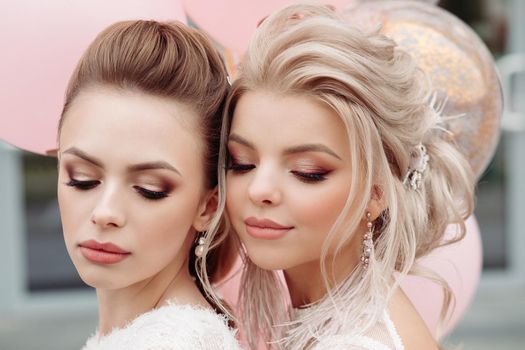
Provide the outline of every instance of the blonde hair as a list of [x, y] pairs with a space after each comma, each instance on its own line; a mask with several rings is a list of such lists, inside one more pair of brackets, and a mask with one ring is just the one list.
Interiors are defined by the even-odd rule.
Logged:
[[[325, 241], [321, 257], [321, 269], [328, 294], [315, 306], [317, 311], [290, 323], [290, 310], [285, 310], [285, 291], [274, 271], [266, 271], [256, 266], [245, 256], [245, 267], [241, 284], [241, 311], [247, 337], [254, 348], [260, 339], [280, 342], [275, 345], [290, 349], [305, 349], [319, 337], [337, 333], [342, 325], [361, 325], [353, 330], [357, 333], [364, 333], [383, 315], [388, 298], [398, 285], [390, 286], [390, 278], [396, 270], [401, 276], [411, 273], [423, 274], [439, 280], [437, 276], [417, 266], [415, 260], [438, 247], [460, 240], [465, 234], [464, 220], [471, 214], [473, 207], [473, 178], [468, 163], [452, 144], [443, 137], [442, 117], [431, 96], [428, 81], [408, 54], [398, 49], [393, 41], [376, 33], [363, 33], [349, 26], [328, 7], [309, 5], [294, 5], [281, 10], [265, 19], [253, 37], [227, 102], [222, 129], [219, 182], [220, 190], [224, 195], [227, 157], [226, 145], [232, 116], [237, 102], [247, 91], [266, 90], [283, 96], [303, 95], [324, 103], [340, 116], [346, 127], [352, 158], [352, 179], [362, 179], [359, 184], [352, 182], [346, 204]], [[388, 207], [374, 223], [374, 249], [368, 270], [358, 267], [339, 284], [331, 288], [327, 265], [328, 248], [333, 247], [336, 237], [336, 255], [353, 235], [364, 215], [374, 186], [380, 189]], [[425, 145], [430, 158], [421, 189], [413, 190], [402, 184], [410, 163], [411, 151], [421, 142]], [[458, 224], [459, 230], [456, 238], [445, 242], [443, 236], [448, 224]], [[450, 294], [447, 289], [444, 310], [450, 305]]]
[[[59, 124], [59, 134], [70, 107], [82, 90], [95, 86], [107, 86], [118, 89], [136, 91], [173, 100], [184, 104], [195, 111], [199, 119], [198, 123], [204, 148], [203, 161], [205, 172], [206, 188], [213, 189], [217, 186], [217, 169], [221, 120], [224, 102], [229, 90], [226, 68], [219, 53], [205, 34], [182, 23], [137, 20], [114, 23], [97, 36], [84, 53], [70, 79]], [[223, 259], [228, 256], [228, 245], [215, 244], [216, 250], [210, 252], [205, 267], [212, 278], [219, 278], [231, 268], [231, 259]], [[189, 254], [190, 260], [189, 266], [192, 275], [197, 276], [196, 258], [192, 247]], [[196, 283], [201, 290], [203, 285]], [[217, 212], [218, 218], [223, 213]]]

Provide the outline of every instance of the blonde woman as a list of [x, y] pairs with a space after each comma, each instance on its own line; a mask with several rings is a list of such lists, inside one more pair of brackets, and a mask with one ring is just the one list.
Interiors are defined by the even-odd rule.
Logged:
[[[245, 55], [238, 80], [234, 83], [226, 107], [226, 115], [223, 126], [220, 182], [226, 194], [226, 206], [232, 229], [242, 243], [245, 265], [241, 287], [241, 317], [248, 340], [254, 349], [261, 340], [275, 348], [294, 349], [435, 349], [439, 346], [398, 284], [407, 273], [419, 273], [415, 260], [441, 245], [445, 226], [455, 222], [461, 229], [457, 239], [465, 235], [463, 221], [472, 211], [473, 182], [468, 164], [451, 144], [443, 140], [442, 120], [433, 103], [425, 78], [408, 55], [398, 50], [392, 41], [378, 34], [364, 34], [344, 23], [333, 10], [320, 6], [296, 5], [277, 12], [265, 19], [257, 30]], [[283, 269], [286, 285], [282, 286], [277, 273]]]
[[[151, 21], [128, 21], [114, 24], [99, 35], [85, 52], [70, 80], [59, 128], [59, 165], [58, 196], [66, 246], [70, 256], [83, 281], [96, 289], [99, 307], [98, 331], [87, 341], [84, 349], [127, 349], [238, 349], [234, 332], [229, 329], [226, 318], [215, 312], [213, 303], [201, 293], [202, 287], [196, 277], [194, 261], [202, 251], [203, 239], [199, 236], [216, 214], [217, 156], [222, 105], [228, 91], [226, 71], [220, 57], [205, 35], [180, 23], [162, 23]], [[228, 261], [218, 261], [220, 248], [209, 253], [208, 272], [216, 277], [229, 268]]]

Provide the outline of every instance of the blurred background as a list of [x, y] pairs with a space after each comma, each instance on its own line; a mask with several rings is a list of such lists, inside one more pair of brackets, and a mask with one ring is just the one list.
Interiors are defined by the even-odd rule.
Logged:
[[[505, 94], [505, 105], [500, 142], [493, 159], [478, 184], [476, 212], [483, 243], [483, 269], [480, 284], [471, 305], [459, 324], [445, 340], [448, 345], [459, 345], [466, 349], [525, 349], [525, 233], [521, 221], [525, 213], [525, 0], [449, 0], [438, 2], [440, 6], [451, 12], [470, 25], [490, 49], [498, 66]], [[63, 241], [56, 196], [57, 163], [55, 159], [23, 151], [0, 140], [0, 350], [23, 349], [79, 349], [95, 329], [97, 320], [95, 294], [79, 278], [67, 255]]]

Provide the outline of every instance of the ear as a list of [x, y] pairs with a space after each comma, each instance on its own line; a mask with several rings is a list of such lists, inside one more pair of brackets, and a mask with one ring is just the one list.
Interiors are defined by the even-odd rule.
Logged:
[[377, 219], [383, 211], [387, 209], [387, 202], [384, 193], [383, 189], [378, 185], [373, 185], [372, 188], [369, 202], [367, 207], [367, 211], [371, 212], [371, 217], [372, 221]]
[[218, 204], [218, 196], [217, 187], [207, 193], [203, 198], [198, 208], [198, 210], [193, 223], [193, 227], [198, 231], [207, 231], [209, 223], [217, 210]]
[[58, 149], [49, 149], [45, 151], [45, 154], [48, 156], [58, 158]]

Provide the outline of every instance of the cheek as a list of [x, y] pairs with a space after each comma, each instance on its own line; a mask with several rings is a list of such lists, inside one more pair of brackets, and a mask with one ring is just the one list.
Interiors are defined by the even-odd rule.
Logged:
[[244, 199], [248, 197], [244, 195], [247, 191], [246, 187], [242, 178], [232, 176], [228, 176], [226, 180], [226, 210], [228, 214], [235, 222], [235, 217], [241, 215], [240, 209], [245, 205]]
[[72, 188], [70, 188], [63, 184], [59, 183], [58, 187], [57, 196], [64, 236], [66, 240], [71, 239], [76, 236], [81, 226], [90, 220], [93, 198], [92, 194], [84, 193], [79, 193]]
[[349, 188], [344, 186], [344, 183], [338, 182], [334, 182], [330, 184], [322, 184], [318, 188], [314, 188], [307, 192], [304, 189], [298, 192], [295, 200], [296, 204], [292, 206], [294, 218], [295, 216], [298, 222], [298, 225], [302, 225], [306, 229], [311, 229], [316, 236], [322, 242], [334, 224], [341, 212], [347, 199]]
[[[193, 220], [197, 210], [197, 200], [193, 201], [190, 199], [185, 200], [181, 199], [173, 199], [169, 202], [163, 203], [152, 203], [148, 201], [141, 200], [134, 208], [133, 218], [134, 224], [133, 231], [137, 233], [136, 238], [136, 248], [148, 247], [152, 248], [143, 250], [155, 255], [163, 252], [167, 252], [171, 255], [174, 251], [178, 251], [192, 229]], [[165, 249], [170, 246], [173, 249]]]

